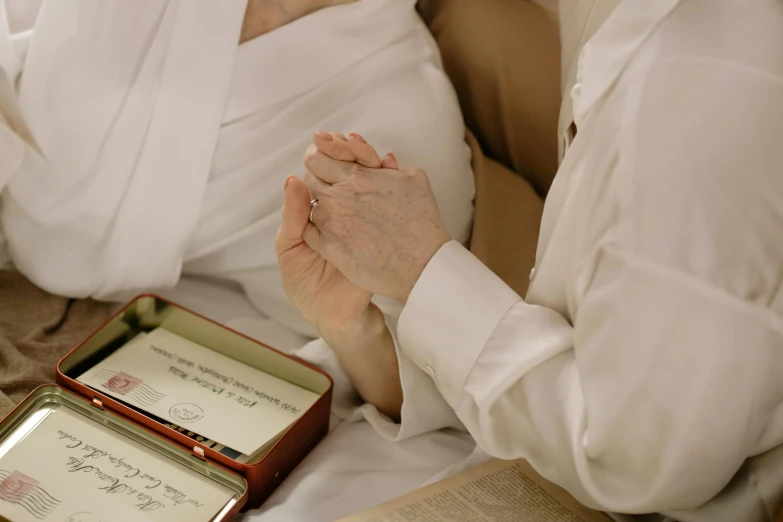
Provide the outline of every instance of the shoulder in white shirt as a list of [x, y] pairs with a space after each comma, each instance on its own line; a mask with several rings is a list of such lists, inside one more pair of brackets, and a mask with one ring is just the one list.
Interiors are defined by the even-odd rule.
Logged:
[[[585, 504], [609, 511], [632, 513], [663, 512], [680, 521], [771, 520], [783, 505], [783, 236], [783, 3], [777, 1], [663, 0], [653, 3], [623, 2], [582, 51], [573, 108], [579, 131], [550, 191], [542, 224], [535, 278], [524, 302], [455, 241], [437, 252], [414, 289], [399, 321], [400, 354], [430, 374], [443, 397], [486, 452], [502, 458], [527, 457], [541, 473], [564, 486]], [[421, 399], [416, 389], [405, 388], [408, 409]]]

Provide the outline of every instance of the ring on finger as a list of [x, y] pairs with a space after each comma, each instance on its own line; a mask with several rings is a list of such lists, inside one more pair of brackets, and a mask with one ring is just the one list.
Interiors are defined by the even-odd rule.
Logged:
[[313, 224], [315, 224], [313, 218], [314, 211], [316, 207], [317, 207], [319, 203], [319, 199], [312, 199], [310, 203], [311, 207], [309, 215], [309, 222]]

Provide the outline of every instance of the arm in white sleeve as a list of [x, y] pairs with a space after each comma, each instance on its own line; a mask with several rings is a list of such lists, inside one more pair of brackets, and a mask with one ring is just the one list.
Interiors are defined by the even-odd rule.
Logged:
[[[685, 276], [614, 251], [606, 252], [583, 303], [574, 329], [557, 312], [517, 300], [504, 309], [514, 293], [456, 242], [443, 246], [422, 275], [401, 318], [400, 339], [405, 352], [421, 367], [428, 369], [441, 392], [479, 444], [489, 454], [502, 458], [527, 458], [541, 473], [566, 487], [585, 504], [617, 512], [640, 513], [693, 507], [715, 495], [730, 479], [754, 447], [772, 407], [779, 405], [782, 391], [769, 386], [783, 373], [782, 327], [773, 328], [766, 313]], [[484, 292], [470, 292], [465, 280]]]
[[379, 411], [374, 405], [363, 402], [356, 392], [350, 378], [342, 368], [336, 355], [329, 347], [323, 338], [314, 339], [295, 352], [297, 356], [319, 366], [330, 374], [334, 381], [332, 412], [345, 420], [364, 418], [372, 425], [375, 430], [388, 440], [399, 441], [421, 434], [445, 428], [452, 428], [464, 431], [464, 427], [453, 410], [438, 391], [432, 379], [412, 362], [408, 356], [400, 350], [397, 332], [397, 325], [402, 305], [397, 301], [375, 295], [373, 302], [382, 310], [393, 339], [399, 367], [399, 374], [404, 397], [400, 414], [400, 422], [396, 422]]
[[[569, 489], [582, 503], [608, 511], [640, 513], [693, 509], [720, 493], [746, 460], [782, 443], [783, 431], [778, 420], [783, 412], [783, 334], [781, 276], [783, 209], [783, 186], [780, 175], [783, 154], [774, 137], [783, 135], [783, 87], [766, 76], [711, 62], [669, 62], [647, 81], [635, 124], [622, 173], [633, 173], [605, 191], [628, 190], [621, 203], [602, 201], [630, 213], [612, 235], [625, 238], [595, 243], [576, 260], [561, 260], [580, 272], [568, 283], [570, 321], [551, 309], [526, 303], [459, 244], [450, 241], [434, 256], [414, 288], [399, 321], [399, 338], [404, 354], [432, 376], [439, 390], [486, 453], [503, 458], [527, 458], [542, 474]], [[705, 100], [704, 84], [722, 87], [713, 89]], [[687, 121], [672, 121], [673, 113]]]

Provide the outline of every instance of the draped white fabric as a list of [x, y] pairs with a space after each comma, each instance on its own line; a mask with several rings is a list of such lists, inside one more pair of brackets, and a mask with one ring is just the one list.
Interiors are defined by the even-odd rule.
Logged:
[[[1, 219], [16, 267], [45, 290], [73, 296], [121, 299], [143, 290], [155, 290], [329, 369], [340, 384], [334, 408], [342, 418], [366, 418], [389, 439], [410, 436], [367, 404], [355, 410], [355, 395], [326, 343], [295, 334], [312, 334], [284, 296], [272, 243], [279, 223], [285, 177], [303, 172], [302, 158], [314, 130], [358, 131], [382, 152], [393, 151], [401, 164], [425, 167], [451, 235], [464, 242], [469, 234], [474, 186], [457, 98], [441, 67], [437, 46], [414, 11], [414, 0], [366, 0], [321, 10], [237, 47], [245, 0], [198, 2], [187, 0], [145, 0], [143, 9], [125, 0], [54, 0], [45, 3], [32, 33], [10, 37], [0, 19], [0, 65], [16, 83], [19, 101], [45, 159], [0, 125], [0, 188], [4, 187]], [[383, 441], [364, 423], [349, 423], [308, 460], [317, 470], [304, 465], [271, 502], [268, 519], [332, 520], [404, 492], [470, 452], [471, 440], [467, 434], [434, 434], [397, 444]], [[211, 276], [240, 283], [257, 308], [274, 321], [253, 316], [229, 290], [210, 291], [190, 278], [170, 290], [182, 273]], [[442, 404], [430, 378], [403, 357], [407, 383]], [[459, 424], [453, 412], [431, 416], [431, 426]], [[334, 475], [363, 483], [355, 496], [343, 490]], [[425, 401], [403, 409], [404, 418], [418, 416], [419, 408], [443, 409]], [[393, 325], [401, 307], [391, 302], [380, 302]], [[333, 486], [309, 488], [302, 481], [327, 481]], [[419, 424], [415, 432], [426, 431], [428, 424]], [[356, 449], [365, 448], [357, 464]], [[0, 265], [4, 251], [0, 234]], [[347, 465], [355, 474], [341, 472]]]
[[[778, 142], [783, 133], [783, 4], [776, 0], [740, 3], [729, 0], [623, 0], [583, 47], [571, 96], [578, 133], [561, 164], [546, 201], [531, 284], [524, 301], [457, 242], [449, 242], [436, 253], [414, 287], [398, 322], [400, 353], [431, 376], [441, 394], [484, 451], [499, 458], [527, 458], [540, 473], [563, 486], [586, 505], [633, 515], [657, 512], [680, 522], [773, 521], [783, 506], [783, 268], [783, 176], [783, 151]], [[427, 400], [420, 389], [403, 386], [405, 403]]]
[[182, 259], [196, 227], [231, 78], [232, 67], [245, 6], [242, 1], [196, 3], [176, 0], [149, 2], [140, 10], [134, 2], [62, 1], [45, 3], [38, 17], [24, 65], [19, 101], [28, 123], [47, 160], [30, 154], [8, 184], [4, 199], [3, 223], [15, 265], [39, 286], [54, 293], [71, 296], [105, 298], [143, 288], [173, 285], [179, 277]]
[[[300, 331], [309, 332], [283, 295], [272, 245], [279, 221], [283, 181], [288, 174], [302, 174], [302, 155], [315, 130], [359, 131], [382, 151], [394, 150], [401, 163], [426, 167], [453, 237], [467, 239], [473, 186], [457, 100], [440, 66], [437, 48], [415, 12], [413, 0], [369, 0], [327, 8], [237, 46], [246, 0], [191, 2], [184, 0], [154, 0], [139, 4], [120, 0], [60, 0], [45, 3], [21, 57], [5, 33], [0, 46], [0, 59], [11, 75], [21, 72], [18, 100], [45, 159], [27, 147], [3, 194], [2, 222], [15, 266], [37, 284], [50, 292], [69, 296], [119, 300], [141, 291], [172, 287], [183, 271], [236, 280], [266, 314]], [[9, 158], [24, 145], [8, 136], [0, 140], [0, 157]]]

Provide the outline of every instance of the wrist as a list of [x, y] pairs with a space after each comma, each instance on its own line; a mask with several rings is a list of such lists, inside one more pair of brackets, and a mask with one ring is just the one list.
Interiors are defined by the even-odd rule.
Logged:
[[335, 352], [346, 352], [364, 348], [376, 344], [378, 339], [388, 334], [384, 315], [378, 307], [371, 303], [365, 311], [351, 320], [339, 326], [329, 325], [322, 325], [317, 328], [318, 332]]
[[422, 250], [421, 254], [418, 258], [417, 262], [412, 265], [409, 270], [407, 276], [402, 278], [401, 285], [396, 296], [391, 296], [405, 305], [413, 289], [424, 271], [436, 253], [447, 243], [451, 241], [451, 237], [446, 233], [430, 243], [430, 247]]

